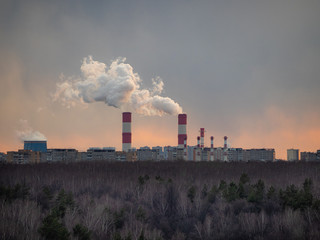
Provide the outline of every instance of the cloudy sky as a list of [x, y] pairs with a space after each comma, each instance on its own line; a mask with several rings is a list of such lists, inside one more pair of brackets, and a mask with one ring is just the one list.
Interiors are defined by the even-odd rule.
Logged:
[[[138, 95], [147, 91], [148, 103], [153, 103], [155, 96], [170, 100], [188, 114], [188, 144], [195, 145], [200, 126], [206, 128], [206, 144], [212, 134], [215, 138], [215, 146], [223, 146], [223, 136], [228, 135], [231, 147], [254, 148], [275, 148], [277, 158], [286, 158], [286, 148], [298, 148], [302, 151], [315, 151], [320, 148], [320, 0], [222, 1], [27, 1], [4, 0], [1, 5], [0, 14], [0, 152], [23, 148], [21, 137], [32, 133], [48, 138], [48, 148], [76, 148], [83, 151], [90, 147], [114, 146], [121, 150], [121, 111], [130, 109], [137, 111], [133, 116], [133, 146], [177, 145], [177, 112], [173, 108], [156, 116], [143, 115], [146, 111], [131, 105], [111, 101], [104, 103], [100, 97], [110, 97], [109, 91], [104, 92], [98, 87], [111, 76], [112, 63], [122, 64], [129, 72], [130, 80], [137, 81], [131, 87], [138, 90]], [[91, 79], [83, 69], [84, 59], [88, 60], [90, 55], [96, 64], [105, 64], [97, 79]], [[63, 83], [69, 83], [69, 90], [77, 93], [71, 97], [77, 104], [65, 104], [65, 92], [58, 92]], [[152, 79], [163, 81], [163, 91], [153, 92], [154, 85]], [[94, 90], [83, 91], [83, 83], [91, 85], [94, 80]], [[125, 101], [133, 101], [129, 95], [121, 95]], [[83, 103], [88, 95], [91, 100]]]

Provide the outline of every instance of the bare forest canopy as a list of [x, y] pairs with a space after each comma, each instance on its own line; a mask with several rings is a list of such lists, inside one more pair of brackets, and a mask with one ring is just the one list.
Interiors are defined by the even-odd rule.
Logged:
[[0, 239], [131, 239], [172, 239], [176, 240], [189, 239], [320, 239], [320, 163], [288, 163], [284, 162], [272, 163], [215, 163], [203, 162], [199, 163], [181, 162], [82, 162], [68, 164], [0, 165]]

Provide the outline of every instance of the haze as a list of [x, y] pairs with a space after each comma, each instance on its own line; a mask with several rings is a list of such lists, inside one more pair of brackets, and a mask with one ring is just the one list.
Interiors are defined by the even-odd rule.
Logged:
[[[61, 79], [76, 78], [82, 75], [80, 68], [84, 58], [90, 56], [108, 66], [119, 57], [124, 57], [143, 81], [141, 87], [145, 89], [152, 89], [152, 79], [161, 78], [164, 84], [162, 96], [173, 98], [188, 115], [188, 145], [195, 145], [200, 126], [206, 129], [206, 145], [209, 145], [209, 136], [215, 136], [215, 146], [223, 146], [223, 136], [228, 135], [231, 147], [254, 148], [276, 148], [276, 158], [286, 158], [286, 149], [294, 147], [304, 151], [314, 151], [320, 148], [320, 27], [320, 2], [311, 0], [249, 1], [42, 1], [12, 1], [6, 0], [1, 3], [0, 16], [0, 84], [0, 152], [15, 150], [23, 146], [16, 132], [22, 130], [21, 121], [28, 123], [29, 127], [46, 136], [49, 148], [76, 148], [83, 151], [90, 147], [114, 146], [121, 150], [121, 110], [100, 102], [68, 108], [52, 97]], [[177, 145], [177, 115], [149, 116], [133, 113], [133, 146]]]

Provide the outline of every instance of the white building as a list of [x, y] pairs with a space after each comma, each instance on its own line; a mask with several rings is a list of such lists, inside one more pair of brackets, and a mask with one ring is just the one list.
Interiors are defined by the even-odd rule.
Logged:
[[298, 161], [299, 159], [299, 149], [287, 149], [287, 160], [290, 161]]

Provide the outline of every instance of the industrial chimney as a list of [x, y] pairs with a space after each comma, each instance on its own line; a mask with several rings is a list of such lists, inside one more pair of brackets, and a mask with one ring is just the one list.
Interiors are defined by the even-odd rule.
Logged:
[[200, 128], [200, 132], [201, 142], [201, 148], [204, 148], [204, 137], [205, 129], [204, 128]]
[[187, 114], [179, 114], [178, 117], [178, 148], [184, 148], [184, 140], [187, 139], [186, 124], [187, 126]]
[[226, 135], [224, 138], [224, 146], [223, 159], [224, 161], [228, 161], [228, 156], [227, 149], [228, 151], [227, 141], [228, 137]]
[[132, 136], [131, 131], [131, 112], [123, 112], [122, 117], [122, 151], [128, 152], [129, 149], [131, 149]]

